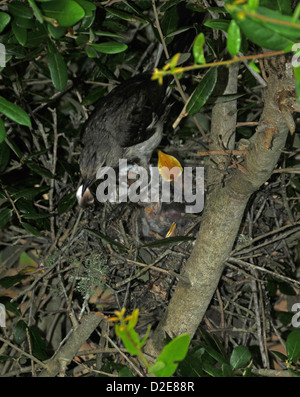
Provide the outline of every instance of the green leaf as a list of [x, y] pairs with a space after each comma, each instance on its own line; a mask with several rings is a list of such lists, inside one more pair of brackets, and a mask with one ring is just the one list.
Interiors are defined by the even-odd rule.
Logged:
[[36, 18], [38, 21], [38, 22], [42, 24], [44, 21], [43, 16], [40, 10], [36, 4], [34, 0], [28, 0], [28, 2], [30, 5]]
[[[300, 37], [300, 25], [299, 20], [294, 22], [292, 17], [283, 15], [277, 11], [269, 10], [268, 8], [260, 7], [257, 10], [260, 15], [270, 18], [274, 19], [274, 22], [270, 22], [268, 21], [264, 22], [265, 25], [274, 31], [283, 36], [297, 41]], [[279, 21], [285, 22], [281, 24]], [[295, 22], [298, 26], [294, 26]]]
[[11, 20], [11, 16], [8, 14], [4, 12], [0, 12], [0, 33], [1, 33], [10, 21]]
[[223, 377], [223, 373], [220, 369], [215, 367], [211, 364], [207, 362], [204, 362], [203, 365], [203, 370], [211, 376], [214, 377]]
[[117, 242], [109, 237], [99, 232], [93, 231], [95, 230], [85, 228], [84, 230], [91, 234], [95, 235], [95, 236], [100, 238], [107, 242], [108, 243], [112, 245], [117, 247], [121, 252], [127, 252], [128, 250], [125, 246], [118, 242]]
[[167, 246], [172, 244], [181, 242], [192, 241], [196, 239], [194, 237], [186, 236], [177, 236], [175, 237], [171, 237], [155, 241], [145, 244], [141, 247], [150, 247], [150, 248]]
[[72, 26], [84, 17], [85, 13], [83, 8], [76, 2], [72, 0], [61, 0], [57, 1], [52, 1], [43, 3], [42, 6], [43, 14], [50, 18], [56, 20], [59, 25], [69, 27], [67, 26]]
[[[300, 66], [296, 66], [298, 67], [294, 67], [294, 72], [296, 80], [296, 90], [298, 103], [300, 103]], [[299, 60], [299, 57], [298, 58]]]
[[49, 69], [52, 81], [54, 86], [58, 91], [63, 91], [66, 86], [68, 80], [68, 76], [67, 69], [63, 56], [59, 53], [55, 47], [53, 45], [52, 47], [48, 46], [47, 57], [47, 62]]
[[286, 295], [290, 295], [291, 296], [296, 295], [295, 289], [291, 287], [291, 285], [285, 282], [278, 282], [278, 286], [281, 293]]
[[140, 348], [142, 348], [145, 344], [147, 340], [151, 329], [151, 325], [148, 325], [146, 333], [142, 340], [140, 342]]
[[18, 316], [20, 316], [22, 315], [19, 309], [18, 308], [18, 303], [16, 302], [11, 302], [11, 298], [6, 296], [0, 296], [0, 303], [3, 304], [4, 304], [6, 310], [9, 311], [14, 314]]
[[229, 52], [232, 56], [236, 56], [238, 53], [240, 49], [241, 43], [241, 35], [239, 26], [237, 24], [234, 19], [230, 23], [228, 31], [227, 44], [227, 48]]
[[113, 7], [106, 7], [105, 10], [109, 13], [121, 19], [131, 22], [137, 22], [146, 23], [145, 19], [137, 16], [135, 14], [134, 16], [131, 14], [122, 10], [111, 8]]
[[248, 0], [248, 5], [251, 10], [256, 10], [258, 8], [259, 4], [259, 0]]
[[50, 355], [49, 355], [46, 343], [45, 342], [41, 336], [38, 330], [34, 327], [29, 327], [29, 331], [30, 339], [31, 343], [32, 353], [35, 357], [42, 361], [48, 359]]
[[81, 34], [77, 36], [75, 40], [76, 44], [80, 46], [85, 45], [89, 40], [89, 39], [88, 35], [82, 34]]
[[110, 37], [113, 37], [117, 38], [124, 39], [124, 36], [123, 36], [119, 34], [106, 31], [97, 31], [93, 33], [98, 36]]
[[249, 65], [255, 72], [260, 73], [260, 69], [258, 67], [254, 62], [252, 59], [249, 63]]
[[222, 366], [222, 373], [224, 377], [234, 377], [234, 374], [229, 364], [225, 363], [223, 363]]
[[52, 179], [53, 177], [53, 176], [50, 171], [49, 171], [43, 167], [39, 166], [32, 162], [26, 162], [26, 165], [33, 171], [38, 174], [47, 178]]
[[87, 45], [84, 47], [86, 54], [87, 54], [89, 58], [97, 58], [98, 56], [98, 54], [96, 50], [89, 45]]
[[178, 10], [176, 6], [172, 6], [174, 7], [169, 8], [168, 12], [165, 13], [161, 21], [161, 28], [163, 32], [164, 36], [166, 36], [171, 33], [177, 30], [179, 18], [178, 14]]
[[6, 137], [6, 139], [5, 141], [9, 147], [16, 155], [20, 160], [23, 156], [23, 154], [21, 150], [18, 146], [14, 141], [15, 140], [10, 139], [10, 137]]
[[227, 354], [220, 340], [215, 334], [212, 334], [211, 336], [215, 345], [217, 349], [220, 353], [225, 361], [227, 362]]
[[31, 122], [29, 117], [25, 111], [20, 107], [8, 101], [0, 95], [0, 112], [12, 120], [18, 123], [19, 124], [26, 126], [31, 126]]
[[27, 231], [33, 235], [39, 237], [41, 236], [40, 232], [34, 227], [31, 225], [27, 223], [23, 222], [21, 222], [21, 226]]
[[243, 346], [236, 346], [233, 350], [233, 351], [230, 358], [230, 364], [233, 371], [243, 367], [248, 364], [251, 359], [251, 354], [247, 348]]
[[27, 19], [23, 18], [20, 16], [15, 16], [13, 22], [15, 22], [18, 28], [19, 27], [24, 29], [28, 29], [35, 30], [36, 27], [34, 19]]
[[26, 340], [27, 336], [26, 329], [27, 329], [27, 325], [23, 320], [19, 320], [16, 324], [14, 329], [13, 336], [15, 343], [20, 344], [21, 344]]
[[237, 5], [232, 9], [228, 10], [236, 21], [240, 27], [245, 36], [259, 46], [273, 50], [282, 50], [293, 44], [295, 42], [287, 37], [293, 35], [294, 38], [300, 34], [300, 30], [287, 26], [269, 22], [259, 19], [255, 17], [256, 14], [272, 18], [276, 15], [276, 19], [287, 20], [291, 22], [291, 17], [282, 16], [281, 14], [263, 7], [259, 7], [251, 16], [243, 14], [243, 9]]
[[26, 275], [22, 275], [16, 274], [18, 275], [4, 277], [0, 279], [0, 284], [3, 288], [7, 288], [6, 289], [11, 287], [18, 283], [27, 277]]
[[43, 48], [44, 50], [44, 44], [43, 42], [48, 38], [48, 34], [46, 26], [46, 24], [39, 24], [36, 30], [33, 31], [29, 30], [27, 36], [27, 40], [26, 47], [31, 48], [33, 48], [33, 51], [37, 51], [39, 47], [42, 43], [42, 48], [40, 48], [39, 52]]
[[54, 26], [50, 23], [48, 23], [47, 26], [47, 28], [50, 34], [54, 39], [58, 39], [64, 36], [67, 32], [67, 27], [61, 26]]
[[5, 140], [6, 136], [6, 131], [4, 123], [2, 119], [0, 117], [0, 143], [1, 143]]
[[208, 354], [218, 362], [218, 363], [225, 364], [227, 363], [227, 359], [224, 358], [222, 354], [221, 354], [214, 348], [210, 346], [204, 346], [204, 348]]
[[117, 336], [122, 339], [123, 344], [130, 354], [134, 355], [138, 355], [139, 353], [139, 349], [140, 343], [139, 336], [135, 330], [134, 329], [130, 329], [130, 330], [126, 327], [116, 324], [115, 329]]
[[[293, 22], [295, 22], [299, 19], [300, 15], [300, 2], [296, 7], [293, 14], [292, 19]], [[289, 4], [289, 10], [284, 10], [286, 11], [285, 13], [290, 15], [292, 13], [291, 4]], [[290, 0], [285, 0], [288, 1], [292, 1]]]
[[128, 367], [124, 366], [118, 373], [118, 377], [134, 377], [134, 376]]
[[[142, 6], [140, 9], [139, 5], [135, 5], [135, 3], [139, 3], [133, 1], [127, 0], [126, 2], [126, 6], [135, 13], [135, 17], [134, 17], [135, 19], [137, 14], [141, 19], [141, 22], [143, 22], [145, 21], [152, 25], [152, 19], [143, 14], [142, 10]], [[161, 12], [161, 7], [160, 10]]]
[[195, 63], [202, 64], [200, 63], [205, 63], [204, 51], [203, 49], [205, 42], [205, 37], [203, 33], [200, 33], [196, 38], [193, 45], [193, 52]]
[[85, 16], [91, 16], [93, 11], [96, 11], [96, 7], [91, 1], [81, 0], [76, 0], [77, 3], [83, 8], [85, 12]]
[[184, 360], [180, 362], [178, 369], [178, 371], [182, 377], [201, 377], [205, 374], [203, 374], [202, 365], [202, 359], [204, 352], [205, 354], [205, 349], [202, 347], [197, 346], [190, 350], [187, 354], [187, 355]]
[[27, 219], [44, 219], [52, 216], [52, 214], [48, 213], [31, 213], [29, 214], [24, 214], [23, 213], [22, 218]]
[[188, 348], [190, 343], [190, 338], [189, 334], [182, 334], [167, 344], [163, 349], [161, 353], [158, 357], [156, 363], [151, 367], [150, 367], [149, 371], [159, 377], [169, 377], [173, 375], [176, 370], [178, 366], [178, 362], [183, 360], [188, 352]]
[[18, 16], [22, 16], [22, 18], [28, 19], [32, 19], [33, 15], [33, 12], [30, 7], [29, 7], [22, 2], [18, 1], [12, 1], [12, 2], [8, 4], [8, 9], [11, 14], [18, 17]]
[[230, 21], [223, 19], [213, 19], [205, 22], [204, 25], [213, 29], [222, 30], [226, 32], [228, 31], [230, 23]]
[[13, 196], [14, 201], [18, 200], [19, 198], [32, 199], [38, 195], [38, 194], [47, 192], [48, 190], [49, 192], [49, 188], [48, 186], [45, 186], [41, 187], [34, 187], [22, 189], [14, 193], [11, 193], [12, 198]]
[[288, 359], [288, 357], [282, 353], [277, 351], [271, 351], [272, 354], [278, 357], [284, 362]]
[[300, 329], [294, 329], [288, 336], [286, 342], [286, 350], [288, 358], [294, 363], [298, 363], [297, 362], [300, 358]]
[[0, 228], [4, 227], [10, 220], [12, 217], [13, 213], [11, 209], [7, 208], [6, 208], [0, 211]]
[[16, 38], [20, 45], [25, 46], [25, 45], [27, 41], [27, 29], [25, 29], [17, 25], [16, 21], [15, 19], [12, 23], [12, 30]]
[[187, 106], [187, 111], [190, 115], [194, 115], [196, 113], [204, 106], [214, 89], [215, 85], [217, 81], [217, 68], [215, 67], [209, 70], [201, 81], [198, 85], [191, 98]]
[[8, 164], [10, 157], [10, 149], [6, 142], [2, 142], [1, 144], [0, 142], [0, 173], [2, 173], [6, 168]]
[[124, 51], [129, 47], [124, 43], [122, 43], [110, 41], [111, 42], [105, 42], [98, 44], [90, 44], [90, 46], [100, 53], [110, 54], [114, 54], [119, 53]]

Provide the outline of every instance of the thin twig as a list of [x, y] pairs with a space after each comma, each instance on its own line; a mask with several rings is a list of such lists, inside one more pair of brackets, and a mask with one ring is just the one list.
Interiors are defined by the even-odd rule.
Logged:
[[270, 274], [275, 278], [278, 278], [287, 282], [290, 283], [294, 284], [295, 287], [300, 288], [300, 281], [295, 280], [277, 273], [273, 271], [271, 271], [265, 268], [255, 265], [249, 263], [236, 258], [230, 257], [229, 257], [227, 261], [232, 262], [239, 265], [248, 267]]
[[14, 349], [27, 357], [31, 360], [35, 362], [41, 366], [41, 367], [46, 368], [46, 364], [45, 364], [32, 355], [28, 353], [16, 346], [8, 340], [0, 336], [0, 341], [8, 345]]

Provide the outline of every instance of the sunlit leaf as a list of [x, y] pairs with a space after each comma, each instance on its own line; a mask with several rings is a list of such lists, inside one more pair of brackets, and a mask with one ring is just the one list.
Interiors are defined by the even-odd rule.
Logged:
[[55, 20], [58, 25], [65, 26], [72, 26], [84, 17], [85, 13], [83, 8], [76, 2], [72, 0], [61, 0], [57, 1], [43, 2], [42, 6], [42, 10], [44, 15]]
[[194, 43], [193, 46], [193, 52], [195, 63], [200, 63], [198, 64], [205, 63], [204, 51], [205, 37], [203, 33], [200, 33], [196, 38]]
[[290, 360], [295, 363], [300, 359], [300, 329], [294, 329], [288, 336], [286, 342], [286, 347], [287, 355]]
[[162, 377], [167, 377], [172, 376], [178, 367], [178, 363], [184, 359], [188, 351], [189, 344], [190, 342], [190, 338], [189, 334], [182, 334], [174, 339], [165, 346], [160, 354], [157, 359], [156, 363], [149, 369], [151, 373], [155, 373], [155, 376]]
[[8, 14], [4, 12], [0, 12], [0, 33], [1, 33], [10, 21], [11, 20], [11, 16]]
[[241, 43], [241, 36], [240, 29], [234, 19], [230, 23], [228, 31], [227, 44], [227, 48], [229, 52], [232, 56], [236, 56], [238, 53], [240, 49]]
[[179, 161], [173, 156], [166, 154], [159, 150], [158, 151], [158, 167], [160, 174], [164, 180], [169, 181], [178, 180], [179, 177], [182, 173], [183, 168], [182, 167]]

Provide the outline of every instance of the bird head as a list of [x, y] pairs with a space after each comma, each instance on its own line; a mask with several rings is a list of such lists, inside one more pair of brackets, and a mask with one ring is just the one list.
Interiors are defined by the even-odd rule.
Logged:
[[79, 207], [85, 208], [92, 205], [94, 202], [94, 198], [89, 188], [91, 181], [88, 179], [83, 179], [83, 183], [82, 184], [78, 189], [76, 195], [78, 203], [81, 206]]

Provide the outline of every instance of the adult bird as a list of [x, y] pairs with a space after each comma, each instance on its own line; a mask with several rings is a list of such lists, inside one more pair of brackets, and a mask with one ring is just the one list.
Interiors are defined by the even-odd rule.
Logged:
[[[162, 138], [163, 126], [168, 105], [168, 97], [167, 92], [171, 77], [164, 79], [161, 85], [155, 80], [151, 80], [151, 73], [142, 73], [127, 80], [119, 85], [107, 95], [101, 99], [83, 127], [83, 148], [80, 156], [79, 163], [83, 182], [77, 192], [77, 199], [80, 206], [85, 207], [93, 203], [94, 199], [88, 187], [96, 180], [97, 171], [104, 166], [115, 168], [119, 165], [119, 159], [125, 159], [131, 162], [137, 161], [142, 166], [147, 168], [153, 151], [159, 144]], [[195, 30], [191, 29], [195, 20], [195, 15], [185, 8], [185, 4], [179, 4], [178, 14], [189, 31], [177, 35], [169, 48], [170, 56], [189, 49], [195, 36]], [[167, 59], [162, 59], [159, 64], [161, 68]]]
[[95, 181], [97, 172], [103, 165], [114, 168], [119, 165], [119, 159], [125, 159], [132, 162], [137, 162], [146, 169], [153, 151], [159, 144], [162, 138], [164, 106], [167, 83], [159, 85], [157, 81], [152, 81], [150, 73], [143, 73], [125, 81], [100, 100], [95, 109], [85, 124], [83, 136], [83, 147], [79, 161], [83, 182], [77, 192], [77, 198], [80, 206], [85, 207], [94, 201], [88, 187]]

